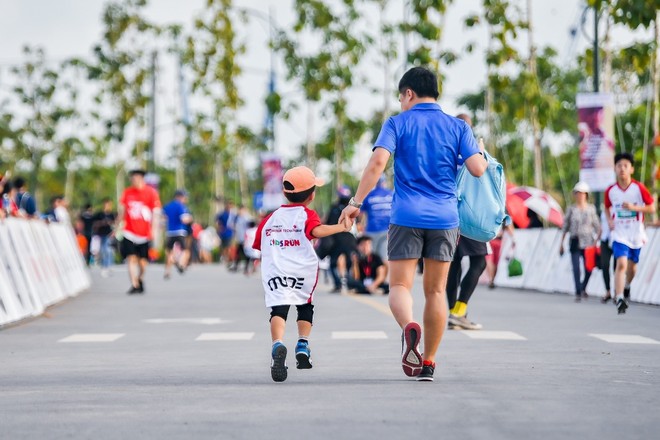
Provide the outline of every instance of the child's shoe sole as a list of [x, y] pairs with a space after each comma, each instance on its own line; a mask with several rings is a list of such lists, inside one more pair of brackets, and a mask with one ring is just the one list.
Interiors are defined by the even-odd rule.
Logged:
[[276, 382], [284, 382], [287, 378], [287, 371], [286, 362], [287, 350], [284, 345], [280, 345], [275, 348], [273, 355], [272, 353], [271, 370], [271, 375], [272, 379]]
[[310, 358], [307, 354], [303, 352], [298, 352], [300, 353], [296, 353], [297, 369], [311, 369], [312, 367], [311, 359]]

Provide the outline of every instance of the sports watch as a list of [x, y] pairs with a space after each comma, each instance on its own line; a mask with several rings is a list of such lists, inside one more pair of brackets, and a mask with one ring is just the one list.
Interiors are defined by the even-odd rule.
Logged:
[[360, 203], [356, 202], [354, 198], [352, 196], [348, 203], [348, 205], [359, 209], [362, 207], [363, 203]]

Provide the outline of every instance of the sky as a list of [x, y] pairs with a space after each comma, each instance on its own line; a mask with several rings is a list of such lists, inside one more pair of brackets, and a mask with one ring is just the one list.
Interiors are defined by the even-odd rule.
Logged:
[[[0, 0], [0, 95], [3, 90], [3, 79], [9, 66], [22, 61], [21, 49], [25, 44], [43, 46], [50, 60], [57, 61], [74, 56], [90, 56], [92, 45], [101, 38], [101, 15], [105, 0]], [[485, 31], [467, 30], [463, 24], [463, 17], [479, 11], [480, 0], [459, 0], [450, 7], [443, 42], [444, 47], [460, 50], [467, 40], [476, 40], [478, 49], [472, 54], [464, 54], [459, 61], [447, 69], [443, 95], [439, 102], [446, 112], [454, 114], [461, 110], [455, 104], [456, 98], [464, 93], [475, 90], [485, 82], [485, 68], [483, 52], [487, 44]], [[265, 115], [263, 100], [267, 92], [268, 68], [267, 27], [257, 19], [240, 26], [239, 31], [248, 51], [241, 61], [245, 73], [239, 80], [239, 91], [246, 104], [237, 115], [239, 122], [257, 129], [262, 125]], [[587, 39], [580, 34], [572, 53], [570, 31], [584, 8], [582, 0], [532, 0], [532, 18], [535, 29], [535, 44], [539, 47], [551, 44], [559, 53], [559, 60], [566, 60], [588, 44]], [[177, 72], [175, 63], [164, 54], [159, 61], [157, 133], [157, 160], [166, 164], [171, 156], [172, 144], [180, 141], [183, 134], [171, 124], [180, 108], [180, 100], [176, 82]], [[150, 0], [147, 12], [148, 18], [159, 23], [181, 23], [188, 26], [203, 7], [205, 0]], [[285, 157], [291, 157], [305, 141], [307, 134], [307, 112], [301, 102], [301, 110], [293, 113], [288, 121], [278, 120], [276, 127], [277, 136], [275, 151]], [[272, 10], [277, 27], [288, 29], [293, 19], [292, 0], [235, 0], [235, 5], [260, 11], [265, 14]], [[383, 96], [366, 89], [351, 91], [350, 114], [365, 116], [383, 105]], [[301, 95], [294, 83], [287, 83], [284, 78], [284, 66], [277, 58], [278, 91], [286, 97], [294, 97]], [[321, 136], [324, 126], [324, 119], [317, 107], [313, 120], [313, 136]], [[390, 14], [399, 14], [403, 9], [403, 1], [394, 0]], [[399, 109], [393, 92], [388, 107], [393, 110]], [[362, 160], [369, 151], [368, 144], [357, 161]], [[390, 91], [399, 79], [392, 75]], [[525, 0], [519, 0], [520, 6], [525, 7]], [[522, 39], [521, 44], [526, 46], [526, 39]], [[384, 80], [376, 86], [382, 87]]]

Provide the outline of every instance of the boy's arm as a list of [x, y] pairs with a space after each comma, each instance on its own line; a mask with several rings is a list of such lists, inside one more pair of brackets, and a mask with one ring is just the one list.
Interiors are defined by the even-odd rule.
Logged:
[[313, 229], [311, 234], [315, 238], [321, 238], [343, 232], [347, 232], [351, 230], [351, 226], [347, 226], [347, 219], [344, 219], [344, 221], [335, 225], [321, 225], [317, 226]]

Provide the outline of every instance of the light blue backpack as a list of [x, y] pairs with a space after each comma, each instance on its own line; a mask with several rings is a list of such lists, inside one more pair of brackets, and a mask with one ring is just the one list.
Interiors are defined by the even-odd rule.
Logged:
[[464, 165], [458, 172], [456, 183], [457, 187], [458, 209], [460, 224], [460, 234], [471, 239], [483, 242], [489, 241], [496, 237], [501, 227], [509, 223], [509, 216], [505, 213], [506, 191], [506, 184], [503, 166], [487, 153], [483, 152], [488, 163], [488, 167], [482, 176], [478, 178], [471, 175]]

